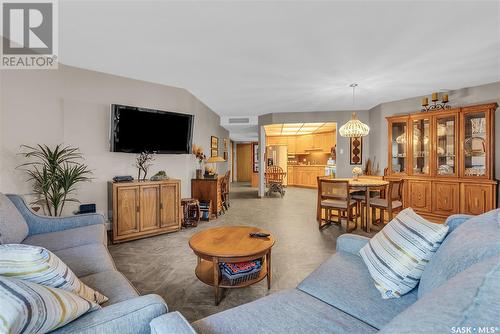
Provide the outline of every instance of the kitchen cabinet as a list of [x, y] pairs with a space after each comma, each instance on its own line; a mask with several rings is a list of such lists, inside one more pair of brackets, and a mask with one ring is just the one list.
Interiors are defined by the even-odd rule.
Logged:
[[324, 170], [325, 166], [321, 165], [322, 166], [298, 165], [293, 166], [288, 166], [288, 186], [295, 186], [313, 188], [317, 188], [317, 176], [324, 176]]
[[288, 153], [290, 154], [294, 154], [297, 152], [296, 143], [296, 136], [288, 136], [287, 139]]

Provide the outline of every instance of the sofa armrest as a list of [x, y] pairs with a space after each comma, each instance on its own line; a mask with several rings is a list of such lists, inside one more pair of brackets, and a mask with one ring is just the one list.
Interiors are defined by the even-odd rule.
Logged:
[[150, 329], [149, 325], [152, 319], [156, 318], [168, 312], [168, 308], [164, 300], [159, 295], [150, 294], [123, 301], [86, 314], [74, 321], [60, 328], [53, 332], [58, 334], [67, 333], [103, 333], [126, 334], [149, 333]]
[[359, 255], [358, 254], [362, 247], [366, 245], [370, 239], [366, 237], [353, 234], [343, 234], [337, 238], [336, 247], [336, 251], [342, 251], [350, 253], [355, 255]]
[[196, 334], [196, 332], [182, 315], [178, 312], [170, 312], [154, 319], [150, 322], [151, 330], [151, 334]]
[[466, 221], [475, 216], [471, 215], [463, 214], [455, 214], [448, 217], [445, 222], [445, 225], [449, 226], [449, 228], [448, 233], [452, 232], [455, 229], [461, 224]]
[[99, 224], [105, 224], [105, 220], [103, 215], [95, 213], [86, 214], [64, 217], [51, 217], [39, 215], [32, 211], [21, 196], [9, 194], [7, 196], [13, 203], [24, 218], [28, 225], [29, 229], [29, 235], [33, 235], [38, 234], [54, 232], [85, 226]]

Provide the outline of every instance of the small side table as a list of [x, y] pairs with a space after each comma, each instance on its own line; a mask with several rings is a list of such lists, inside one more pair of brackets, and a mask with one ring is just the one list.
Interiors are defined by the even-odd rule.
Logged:
[[[199, 280], [208, 285], [213, 286], [214, 292], [215, 305], [218, 305], [220, 300], [220, 289], [224, 287], [228, 289], [246, 287], [259, 282], [267, 277], [267, 288], [270, 289], [271, 283], [271, 249], [275, 242], [273, 235], [268, 231], [256, 227], [246, 226], [226, 226], [208, 229], [194, 234], [189, 241], [189, 245], [198, 258], [195, 273]], [[235, 263], [255, 260], [260, 259], [263, 261], [262, 268], [259, 274], [256, 278], [233, 285], [222, 275], [218, 264], [222, 262], [231, 263]], [[264, 238], [253, 238], [248, 234], [252, 232], [258, 232], [269, 233], [271, 236]]]
[[197, 199], [189, 198], [181, 199], [181, 203], [183, 210], [183, 217], [182, 226], [187, 228], [188, 227], [196, 227], [201, 218], [200, 205], [199, 201]]

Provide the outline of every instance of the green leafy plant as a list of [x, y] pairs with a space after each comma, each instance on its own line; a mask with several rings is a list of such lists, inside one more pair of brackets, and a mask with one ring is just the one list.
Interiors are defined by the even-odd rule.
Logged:
[[29, 161], [17, 167], [22, 168], [29, 176], [28, 180], [34, 182], [33, 186], [34, 194], [39, 198], [32, 203], [46, 206], [49, 216], [61, 216], [66, 202], [80, 202], [75, 198], [70, 197], [74, 194], [78, 183], [90, 181], [91, 172], [86, 165], [80, 162], [83, 158], [78, 148], [60, 145], [51, 148], [46, 145], [38, 145], [34, 147], [22, 145], [22, 155], [31, 161]]

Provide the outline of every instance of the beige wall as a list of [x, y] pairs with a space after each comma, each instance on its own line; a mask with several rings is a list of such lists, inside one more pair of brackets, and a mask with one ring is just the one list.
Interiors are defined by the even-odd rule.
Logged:
[[[98, 211], [106, 214], [107, 206], [107, 183], [114, 175], [131, 175], [135, 177], [137, 173], [134, 166], [135, 154], [115, 153], [109, 151], [110, 105], [114, 103], [146, 107], [191, 114], [195, 115], [193, 143], [201, 145], [209, 155], [210, 135], [221, 137], [219, 151], [222, 152], [223, 138], [229, 136], [228, 132], [220, 126], [219, 116], [186, 90], [77, 68], [60, 65], [59, 70], [48, 70], [0, 71], [1, 104], [0, 108], [0, 192], [29, 194], [31, 190], [30, 184], [25, 182], [26, 176], [14, 168], [25, 160], [18, 155], [20, 144], [32, 145], [39, 144], [55, 145], [61, 143], [78, 146], [86, 158], [86, 162], [93, 171], [94, 181], [80, 185], [77, 197], [84, 203], [96, 203]], [[149, 175], [155, 174], [159, 170], [165, 170], [170, 177], [182, 179], [182, 197], [190, 197], [190, 179], [194, 177], [197, 164], [192, 154], [183, 155], [157, 155]], [[227, 164], [222, 162], [218, 166], [219, 172], [225, 172]], [[69, 206], [67, 212], [74, 210], [75, 206]]]

